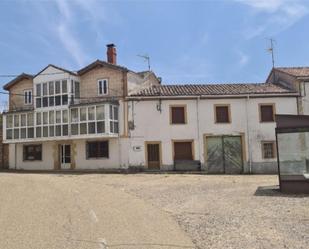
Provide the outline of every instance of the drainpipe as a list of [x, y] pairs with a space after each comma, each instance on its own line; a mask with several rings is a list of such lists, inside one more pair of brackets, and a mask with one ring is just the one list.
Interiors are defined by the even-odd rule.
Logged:
[[[200, 131], [199, 116], [199, 104], [200, 96], [198, 96], [196, 100], [196, 111], [197, 127], [197, 134], [198, 148], [199, 154], [200, 164], [201, 164], [201, 157], [202, 155], [200, 149], [201, 148], [200, 143]], [[201, 169], [201, 165], [200, 165], [200, 169]]]
[[249, 124], [248, 109], [249, 97], [250, 99], [249, 95], [247, 95], [246, 102], [246, 123], [247, 139], [248, 150], [249, 168], [249, 172], [251, 175], [252, 171], [252, 157], [251, 146], [250, 133]]
[[15, 166], [15, 171], [17, 168], [17, 161], [16, 163], [17, 157], [17, 147], [15, 142], [14, 147], [15, 155], [13, 156], [15, 156], [14, 160]]

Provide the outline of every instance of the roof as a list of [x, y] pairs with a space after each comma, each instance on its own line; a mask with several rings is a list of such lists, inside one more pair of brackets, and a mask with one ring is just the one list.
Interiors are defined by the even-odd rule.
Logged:
[[276, 67], [275, 69], [279, 71], [281, 71], [288, 74], [292, 76], [299, 77], [309, 77], [309, 67]]
[[4, 91], [5, 90], [10, 90], [8, 89], [17, 83], [24, 79], [33, 79], [33, 75], [28, 74], [24, 73], [21, 74], [3, 86]]
[[50, 64], [48, 65], [36, 74], [34, 77], [38, 76], [40, 74], [49, 67], [53, 67], [59, 70], [63, 71], [72, 75], [77, 75], [75, 72], [62, 68], [58, 66], [52, 65], [54, 64]]
[[131, 95], [132, 96], [150, 97], [151, 96], [188, 96], [211, 95], [229, 95], [252, 94], [276, 94], [293, 93], [297, 92], [273, 84], [265, 83], [231, 83], [229, 84], [201, 84], [171, 85], [165, 85], [153, 86], [144, 89]]
[[128, 71], [128, 69], [124, 67], [120, 66], [114, 64], [99, 60], [97, 60], [92, 63], [81, 69], [77, 72], [79, 76], [80, 75], [84, 74], [96, 67], [103, 66], [109, 67], [114, 69], [124, 71]]

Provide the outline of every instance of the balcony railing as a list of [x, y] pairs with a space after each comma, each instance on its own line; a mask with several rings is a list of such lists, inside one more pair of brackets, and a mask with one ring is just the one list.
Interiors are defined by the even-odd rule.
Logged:
[[113, 137], [118, 136], [119, 130], [119, 109], [117, 104], [107, 103], [102, 104], [97, 104], [77, 106], [56, 109], [28, 111], [9, 113], [3, 115], [4, 142], [40, 141], [49, 140], [55, 140], [72, 138], [95, 137]]

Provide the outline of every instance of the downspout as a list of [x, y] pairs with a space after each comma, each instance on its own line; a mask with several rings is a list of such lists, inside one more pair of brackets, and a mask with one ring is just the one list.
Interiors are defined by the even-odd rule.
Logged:
[[202, 156], [200, 148], [201, 148], [200, 143], [200, 131], [199, 116], [199, 104], [200, 96], [198, 96], [196, 100], [196, 111], [197, 127], [197, 136], [198, 144], [198, 148], [200, 163], [200, 171], [201, 169], [201, 156]]
[[246, 123], [247, 139], [248, 148], [249, 170], [250, 175], [252, 172], [252, 157], [251, 146], [250, 133], [249, 124], [248, 109], [249, 95], [247, 95], [246, 102]]

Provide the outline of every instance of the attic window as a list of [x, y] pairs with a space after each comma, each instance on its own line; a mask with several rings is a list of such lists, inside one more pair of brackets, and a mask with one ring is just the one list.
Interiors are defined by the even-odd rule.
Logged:
[[24, 93], [24, 103], [25, 105], [29, 105], [32, 104], [32, 90], [25, 90]]
[[106, 79], [101, 79], [99, 80], [98, 81], [98, 95], [107, 95], [108, 93], [108, 80]]

